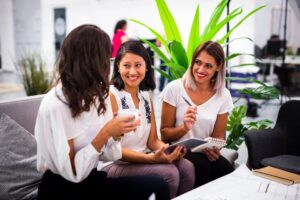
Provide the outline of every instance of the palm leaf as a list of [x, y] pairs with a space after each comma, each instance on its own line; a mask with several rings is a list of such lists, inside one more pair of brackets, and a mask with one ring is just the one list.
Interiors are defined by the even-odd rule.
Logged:
[[163, 77], [169, 80], [172, 80], [172, 78], [166, 71], [159, 69], [161, 68], [154, 67], [154, 69], [160, 73]]
[[141, 40], [148, 45], [151, 49], [155, 51], [160, 58], [161, 59], [165, 62], [170, 62], [170, 61], [167, 57], [157, 46], [145, 39], [139, 39]]
[[219, 20], [227, 4], [228, 0], [222, 0], [217, 6], [214, 11], [209, 21], [204, 30], [202, 35], [201, 36], [201, 43], [202, 43], [208, 40], [207, 37], [212, 28], [215, 27], [215, 26]]
[[166, 36], [169, 42], [175, 40], [181, 43], [182, 43], [182, 41], [180, 33], [177, 27], [177, 25], [169, 9], [164, 0], [155, 0], [159, 13], [161, 20], [163, 24]]
[[235, 58], [235, 57], [243, 55], [251, 56], [255, 57], [255, 55], [254, 54], [240, 53], [235, 53], [231, 54], [224, 60], [228, 61]]
[[188, 66], [188, 59], [186, 55], [186, 52], [184, 48], [181, 43], [175, 40], [170, 43], [170, 48], [172, 59], [178, 64], [186, 68], [187, 70]]
[[161, 64], [164, 66], [168, 66], [168, 67], [173, 69], [177, 71], [181, 76], [185, 73], [186, 69], [186, 68], [178, 64], [173, 62], [168, 62], [170, 63], [165, 63]]
[[200, 28], [199, 11], [199, 4], [196, 9], [196, 10], [193, 21], [190, 32], [188, 44], [187, 49], [187, 54], [188, 62], [190, 63], [192, 56], [195, 50], [199, 44], [200, 42]]
[[219, 23], [213, 28], [211, 30], [207, 35], [206, 38], [206, 40], [212, 40], [215, 36], [226, 24], [237, 16], [241, 14], [242, 14], [242, 9], [240, 8], [238, 8], [236, 9], [230, 13]]
[[168, 43], [160, 34], [150, 27], [143, 23], [139, 21], [134, 19], [130, 19], [130, 21], [134, 22], [143, 26], [147, 28], [151, 33], [155, 35], [155, 36], [162, 44], [169, 53]]
[[256, 8], [250, 12], [243, 18], [232, 28], [231, 27], [231, 31], [230, 29], [229, 32], [224, 35], [226, 36], [222, 36], [224, 37], [220, 40], [219, 41], [221, 44], [225, 42], [225, 41], [237, 27], [241, 24], [249, 17], [258, 11], [267, 6], [265, 5], [261, 6], [260, 6]]

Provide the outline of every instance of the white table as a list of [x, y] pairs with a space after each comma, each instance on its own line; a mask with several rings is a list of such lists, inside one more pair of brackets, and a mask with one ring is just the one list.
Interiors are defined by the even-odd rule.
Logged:
[[[281, 57], [277, 57], [275, 58], [269, 58], [261, 59], [261, 63], [266, 64], [270, 64], [270, 85], [274, 85], [274, 69], [275, 65], [279, 66], [280, 68], [282, 65], [282, 59]], [[299, 64], [300, 66], [300, 56], [286, 56], [285, 63], [288, 64]]]
[[173, 200], [300, 200], [300, 184], [296, 184], [288, 186], [253, 175], [251, 171], [243, 164], [232, 173], [195, 189], [180, 196], [179, 196]]

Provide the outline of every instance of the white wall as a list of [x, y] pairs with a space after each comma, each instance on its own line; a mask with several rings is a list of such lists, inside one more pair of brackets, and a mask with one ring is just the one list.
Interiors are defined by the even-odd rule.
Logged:
[[14, 36], [13, 15], [13, 10], [12, 1], [10, 0], [1, 0], [0, 3], [0, 44], [1, 42], [0, 49], [1, 47], [0, 52], [2, 60], [2, 66], [3, 70], [7, 70], [11, 71], [14, 70], [14, 66], [13, 62], [15, 55], [14, 40]]

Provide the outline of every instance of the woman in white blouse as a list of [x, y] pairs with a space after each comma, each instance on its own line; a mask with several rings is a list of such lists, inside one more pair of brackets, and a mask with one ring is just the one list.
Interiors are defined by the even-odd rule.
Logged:
[[[181, 157], [185, 154], [185, 150], [181, 147], [176, 148], [172, 153], [166, 154], [164, 151], [168, 145], [158, 139], [153, 105], [149, 95], [148, 90], [153, 90], [155, 87], [154, 72], [151, 66], [151, 61], [146, 49], [139, 41], [129, 41], [122, 44], [115, 59], [112, 81], [113, 85], [111, 88], [110, 93], [113, 111], [116, 112], [123, 109], [139, 109], [141, 125], [136, 130], [129, 133], [121, 138], [122, 150], [122, 161], [127, 161], [109, 166], [104, 169], [110, 177], [120, 177], [144, 174], [163, 177], [168, 183], [170, 188], [170, 198], [188, 191], [192, 189], [194, 185], [194, 168], [191, 162]], [[145, 153], [148, 148], [154, 153]]]
[[[227, 114], [234, 107], [230, 93], [225, 87], [225, 83], [224, 79], [225, 75], [225, 63], [224, 52], [221, 46], [216, 42], [208, 41], [198, 47], [195, 51], [192, 58], [191, 64], [182, 79], [175, 80], [167, 85], [162, 95], [163, 99], [161, 123], [161, 132], [163, 140], [172, 142], [176, 142], [191, 138], [202, 138], [211, 137], [224, 139], [225, 135], [227, 120]], [[215, 148], [211, 149], [207, 148], [200, 153], [189, 152], [184, 156], [194, 164], [196, 175], [195, 187], [199, 186], [233, 171], [233, 168], [227, 160], [220, 155], [220, 149]]]
[[135, 129], [140, 121], [132, 121], [133, 117], [113, 117], [109, 95], [109, 87], [108, 78], [110, 66], [111, 44], [109, 36], [95, 25], [83, 25], [72, 30], [64, 40], [59, 56], [58, 65], [58, 80], [53, 88], [46, 94], [41, 103], [36, 121], [35, 134], [37, 142], [37, 166], [39, 171], [45, 172], [38, 190], [38, 199], [147, 199], [154, 193], [158, 199], [168, 199], [168, 186], [162, 178], [148, 176], [120, 178], [116, 179], [108, 178], [106, 173], [100, 170], [112, 162], [121, 158], [122, 154], [119, 139], [122, 135]]

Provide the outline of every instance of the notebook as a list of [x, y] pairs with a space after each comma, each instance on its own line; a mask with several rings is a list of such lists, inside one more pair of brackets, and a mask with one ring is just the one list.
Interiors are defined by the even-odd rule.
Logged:
[[212, 148], [214, 147], [221, 148], [226, 145], [226, 141], [225, 140], [209, 137], [208, 137], [204, 139], [192, 138], [188, 139], [175, 143], [171, 145], [166, 149], [166, 153], [170, 153], [178, 146], [183, 146], [187, 149], [191, 150], [193, 152], [201, 152], [203, 149], [208, 148]]
[[298, 174], [293, 173], [276, 168], [268, 166], [263, 168], [253, 170], [253, 174], [254, 174], [261, 177], [284, 184], [289, 185], [291, 185], [295, 183], [300, 183], [300, 175]]

